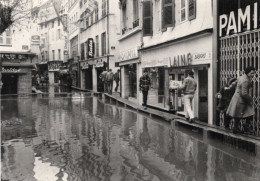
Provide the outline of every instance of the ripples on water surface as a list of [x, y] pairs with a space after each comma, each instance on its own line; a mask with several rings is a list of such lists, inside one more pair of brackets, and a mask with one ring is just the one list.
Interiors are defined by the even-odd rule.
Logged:
[[182, 128], [177, 128], [159, 120], [149, 118], [146, 114], [137, 113], [131, 110], [104, 103], [96, 97], [92, 97], [77, 93], [72, 95], [63, 95], [51, 98], [43, 97], [2, 99], [2, 113], [1, 117], [2, 123], [10, 122], [15, 124], [2, 126], [1, 160], [2, 166], [2, 180], [18, 181], [22, 180], [27, 181], [37, 180], [42, 181], [88, 181], [102, 180], [121, 181], [148, 180], [156, 181], [158, 180], [165, 181], [171, 180], [178, 181], [255, 181], [260, 180], [260, 160], [259, 155], [252, 154], [237, 150], [230, 146], [224, 145], [214, 141], [210, 144], [204, 143], [201, 134]]

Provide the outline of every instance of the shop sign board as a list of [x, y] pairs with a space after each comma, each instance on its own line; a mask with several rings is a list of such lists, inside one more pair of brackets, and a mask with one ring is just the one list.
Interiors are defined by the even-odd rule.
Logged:
[[154, 59], [149, 61], [141, 62], [143, 63], [143, 67], [145, 68], [152, 67], [157, 67], [164, 66], [169, 67], [170, 59], [170, 57], [165, 57], [167, 58], [158, 59]]
[[174, 67], [187, 66], [192, 64], [192, 54], [190, 53], [187, 54], [179, 55], [172, 57], [168, 58], [170, 59], [170, 67]]
[[62, 61], [49, 61], [48, 64], [48, 70], [51, 71], [59, 71], [61, 66], [62, 66]]
[[[69, 50], [68, 49], [68, 36], [64, 36], [65, 40], [64, 46], [64, 50]], [[66, 51], [64, 51], [64, 52], [65, 52]]]
[[193, 56], [193, 60], [196, 61], [211, 60], [212, 58], [212, 52], [203, 52], [199, 53], [195, 53]]
[[140, 57], [138, 55], [138, 50], [136, 46], [136, 48], [130, 49], [126, 51], [120, 53], [118, 59], [120, 61], [130, 60], [136, 58]]
[[94, 42], [93, 38], [88, 38], [87, 45], [87, 58], [94, 58]]
[[36, 43], [40, 43], [40, 36], [38, 35], [33, 35], [31, 38], [31, 40], [32, 42], [38, 44]]
[[169, 88], [172, 89], [176, 89], [182, 85], [182, 81], [170, 80], [169, 84]]
[[21, 69], [20, 68], [10, 67], [11, 68], [2, 67], [2, 71], [1, 69], [2, 73], [21, 73]]
[[88, 69], [89, 67], [89, 66], [88, 62], [81, 62], [80, 64], [82, 69]]
[[13, 54], [7, 53], [3, 53], [1, 54], [0, 55], [1, 59], [3, 60], [7, 60], [11, 62], [12, 63], [21, 63], [19, 62], [23, 60], [23, 61], [27, 60], [27, 55], [21, 54]]
[[[219, 35], [220, 37], [227, 36], [231, 34], [235, 34], [240, 33], [244, 31], [248, 31], [253, 29], [257, 29], [259, 26], [260, 21], [259, 16], [259, 6], [258, 2], [254, 2], [254, 4], [251, 0], [252, 3], [243, 8], [239, 8], [229, 12], [225, 12], [225, 14], [221, 14], [219, 17]], [[226, 0], [222, 0], [224, 4]]]
[[98, 67], [103, 67], [104, 65], [104, 61], [101, 59], [97, 59], [95, 63], [95, 66]]

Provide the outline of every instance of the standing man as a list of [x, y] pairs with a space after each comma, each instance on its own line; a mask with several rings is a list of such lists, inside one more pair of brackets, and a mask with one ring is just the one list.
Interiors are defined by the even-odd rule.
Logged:
[[194, 117], [194, 111], [192, 109], [192, 103], [194, 96], [194, 94], [197, 88], [197, 84], [195, 80], [194, 79], [194, 74], [191, 70], [190, 72], [189, 70], [188, 75], [184, 80], [183, 84], [177, 89], [183, 90], [184, 96], [184, 105], [186, 110], [186, 114], [185, 116], [187, 121], [189, 121], [191, 123], [196, 120], [198, 119]]
[[143, 103], [144, 109], [147, 109], [147, 99], [149, 88], [151, 84], [151, 80], [149, 76], [148, 77], [148, 73], [147, 70], [144, 70], [144, 72], [142, 76], [140, 77], [139, 84], [139, 90], [142, 91], [143, 97]]
[[109, 69], [108, 73], [106, 75], [107, 89], [108, 93], [111, 94], [112, 94], [113, 83], [113, 79], [114, 75], [111, 69]]
[[120, 78], [120, 69], [118, 69], [116, 73], [114, 75], [114, 79], [116, 83], [115, 92], [117, 92], [119, 84]]
[[251, 66], [250, 66], [246, 68], [244, 72], [245, 72], [238, 80], [236, 89], [234, 94], [232, 98], [226, 113], [233, 118], [234, 118], [234, 124], [233, 133], [236, 133], [235, 134], [240, 132], [239, 127], [240, 118], [241, 119], [246, 119], [246, 122], [245, 131], [250, 133], [251, 131], [250, 129], [249, 131], [250, 120], [251, 122], [255, 113], [253, 103], [253, 99], [249, 92], [253, 85], [251, 81], [255, 73], [255, 68]]
[[103, 84], [104, 88], [104, 92], [107, 92], [107, 83], [106, 78], [107, 72], [108, 74], [107, 68], [104, 68], [103, 72], [101, 73], [99, 77], [101, 80]]

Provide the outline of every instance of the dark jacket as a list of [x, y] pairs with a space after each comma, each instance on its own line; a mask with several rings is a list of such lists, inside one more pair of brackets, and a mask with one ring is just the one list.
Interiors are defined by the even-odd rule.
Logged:
[[143, 91], [148, 91], [151, 84], [151, 80], [149, 76], [148, 75], [144, 75], [140, 77], [139, 86], [139, 88]]
[[225, 86], [221, 88], [219, 92], [218, 92], [216, 96], [218, 96], [220, 93], [221, 97], [218, 101], [217, 110], [220, 111], [226, 111], [228, 107], [232, 97], [233, 96], [235, 91], [235, 87], [229, 88], [227, 87], [229, 86]]

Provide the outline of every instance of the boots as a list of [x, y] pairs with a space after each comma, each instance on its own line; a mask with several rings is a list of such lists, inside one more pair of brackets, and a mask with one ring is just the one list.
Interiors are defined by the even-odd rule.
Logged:
[[241, 133], [240, 128], [239, 130], [239, 125], [240, 119], [234, 118], [234, 126], [232, 132], [235, 134]]

